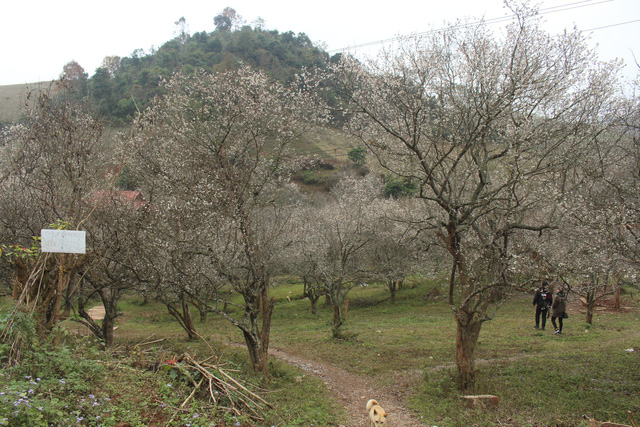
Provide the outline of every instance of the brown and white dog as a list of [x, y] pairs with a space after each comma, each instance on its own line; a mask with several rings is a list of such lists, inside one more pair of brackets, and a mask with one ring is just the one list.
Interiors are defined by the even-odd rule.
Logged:
[[382, 426], [385, 424], [388, 413], [380, 406], [376, 400], [370, 399], [367, 403], [366, 407], [369, 413], [369, 417], [371, 422], [371, 426], [374, 427]]

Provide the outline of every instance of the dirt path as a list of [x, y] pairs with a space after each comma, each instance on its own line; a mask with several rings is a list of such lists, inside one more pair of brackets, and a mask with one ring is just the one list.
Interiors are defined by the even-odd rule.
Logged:
[[309, 374], [320, 378], [343, 406], [350, 419], [346, 427], [370, 427], [366, 404], [369, 399], [373, 398], [377, 400], [385, 410], [390, 412], [386, 425], [400, 427], [417, 427], [426, 425], [415, 415], [405, 407], [404, 403], [409, 389], [409, 383], [415, 380], [416, 374], [407, 373], [395, 375], [392, 387], [388, 388], [379, 387], [366, 379], [353, 374], [335, 366], [321, 362], [309, 361], [277, 349], [269, 349], [271, 355], [290, 364], [296, 366]]

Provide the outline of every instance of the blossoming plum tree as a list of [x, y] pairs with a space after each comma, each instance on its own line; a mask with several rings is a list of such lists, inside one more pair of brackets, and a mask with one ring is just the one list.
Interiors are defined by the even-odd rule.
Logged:
[[[164, 266], [155, 270], [171, 273], [157, 275], [159, 282], [171, 282], [194, 299], [207, 299], [212, 293], [197, 294], [189, 283], [207, 277], [211, 284], [224, 282], [243, 298], [241, 314], [235, 317], [220, 294], [202, 303], [208, 305], [209, 310], [222, 316], [242, 331], [254, 369], [266, 373], [271, 316], [274, 304], [268, 293], [271, 278], [281, 264], [279, 257], [290, 242], [287, 226], [291, 213], [287, 206], [296, 200], [282, 196], [291, 169], [288, 145], [302, 132], [321, 120], [323, 111], [310, 87], [311, 79], [302, 76], [289, 87], [276, 83], [263, 73], [243, 67], [238, 70], [213, 74], [197, 71], [189, 75], [177, 74], [163, 86], [167, 94], [155, 102], [137, 123], [140, 145], [138, 166], [157, 219], [156, 226], [150, 232], [154, 263]], [[192, 268], [197, 261], [207, 268]]]
[[456, 357], [460, 390], [468, 390], [474, 387], [474, 352], [483, 322], [490, 319], [488, 308], [496, 300], [492, 288], [508, 285], [509, 239], [519, 231], [542, 231], [553, 227], [553, 209], [540, 209], [557, 201], [557, 177], [575, 154], [597, 134], [600, 129], [596, 119], [613, 95], [617, 64], [601, 64], [586, 45], [583, 37], [577, 30], [552, 37], [540, 29], [538, 14], [525, 5], [511, 4], [516, 18], [501, 35], [493, 34], [486, 23], [458, 25], [420, 37], [410, 38], [374, 61], [358, 62], [346, 56], [336, 71], [338, 89], [348, 101], [349, 113], [352, 117], [347, 129], [372, 151], [383, 168], [418, 185], [417, 196], [425, 201], [425, 211], [430, 213], [429, 228], [440, 238], [449, 253], [460, 282], [460, 297], [453, 309], [457, 326]]

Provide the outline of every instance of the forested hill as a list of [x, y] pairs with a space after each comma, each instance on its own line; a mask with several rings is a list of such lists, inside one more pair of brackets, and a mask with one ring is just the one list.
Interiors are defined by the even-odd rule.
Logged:
[[[227, 8], [219, 15], [212, 18], [215, 28], [212, 32], [203, 31], [191, 35], [184, 31], [178, 31], [178, 36], [149, 52], [138, 49], [128, 57], [105, 57], [102, 66], [96, 70], [95, 74], [89, 77], [80, 64], [73, 62], [67, 63], [61, 71], [65, 85], [72, 86], [80, 97], [89, 96], [95, 103], [98, 112], [116, 124], [127, 124], [135, 114], [136, 108], [142, 109], [152, 97], [160, 92], [159, 82], [178, 71], [189, 72], [200, 67], [212, 72], [233, 69], [243, 64], [259, 68], [283, 83], [289, 83], [301, 68], [324, 67], [331, 58], [324, 50], [314, 45], [306, 34], [264, 29], [260, 26], [240, 25], [233, 9]], [[176, 23], [178, 28], [185, 23], [182, 19]]]

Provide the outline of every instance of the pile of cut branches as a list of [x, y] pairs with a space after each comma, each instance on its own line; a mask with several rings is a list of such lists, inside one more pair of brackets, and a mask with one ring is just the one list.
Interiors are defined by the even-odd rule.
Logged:
[[167, 369], [176, 369], [190, 381], [193, 386], [193, 390], [180, 407], [184, 408], [197, 392], [205, 392], [212, 400], [216, 408], [228, 411], [237, 416], [245, 415], [256, 421], [263, 421], [261, 414], [265, 406], [271, 408], [270, 404], [256, 393], [266, 391], [255, 386], [234, 378], [230, 373], [234, 369], [226, 369], [226, 364], [219, 363], [216, 357], [212, 356], [202, 361], [195, 360], [191, 355], [186, 353], [174, 360], [168, 361], [166, 365]]

